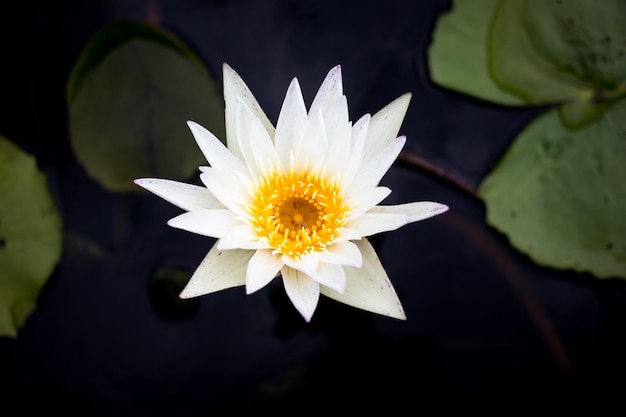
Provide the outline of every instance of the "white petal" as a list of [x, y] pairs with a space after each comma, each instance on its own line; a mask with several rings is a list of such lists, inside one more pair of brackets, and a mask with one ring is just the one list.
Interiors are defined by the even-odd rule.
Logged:
[[168, 221], [168, 225], [194, 233], [206, 236], [220, 238], [226, 235], [234, 227], [241, 225], [241, 221], [236, 219], [232, 211], [225, 209], [216, 209], [206, 210], [207, 209], [187, 212], [173, 218]]
[[334, 243], [328, 247], [326, 252], [319, 253], [320, 266], [323, 263], [327, 263], [357, 267], [361, 267], [362, 263], [362, 256], [360, 251], [356, 245], [349, 241], [340, 241]]
[[313, 274], [317, 268], [319, 264], [319, 259], [317, 253], [314, 252], [307, 255], [300, 257], [300, 259], [296, 260], [286, 255], [282, 255], [281, 259], [286, 265], [293, 269], [299, 270], [309, 275]]
[[246, 214], [245, 208], [248, 204], [249, 196], [246, 188], [239, 178], [235, 173], [216, 169], [216, 168], [203, 167], [200, 179], [205, 185], [222, 204], [238, 215], [242, 216]]
[[274, 137], [274, 127], [265, 114], [248, 87], [238, 74], [228, 65], [224, 62], [223, 67], [223, 86], [225, 106], [225, 123], [228, 148], [237, 156], [242, 160], [243, 157], [236, 138], [237, 134], [236, 129], [236, 98], [238, 97], [246, 103], [246, 104], [262, 123], [270, 137]]
[[276, 277], [281, 268], [284, 264], [280, 259], [280, 255], [273, 255], [271, 250], [257, 250], [250, 260], [248, 264], [246, 276], [246, 293], [251, 294], [264, 287], [272, 280]]
[[299, 84], [295, 77], [291, 83], [288, 89], [280, 111], [277, 123], [275, 137], [275, 147], [284, 170], [289, 169], [290, 156], [291, 152], [295, 147], [295, 143], [298, 143], [308, 122], [307, 110], [305, 104]]
[[406, 139], [403, 135], [388, 143], [385, 147], [384, 147], [375, 155], [363, 163], [357, 173], [351, 186], [347, 188], [349, 196], [361, 192], [365, 189], [377, 186], [382, 178], [396, 159], [405, 143]]
[[254, 252], [246, 250], [236, 250], [224, 251], [217, 249], [217, 244], [215, 244], [200, 264], [183, 290], [180, 295], [181, 298], [191, 298], [233, 287], [244, 285], [247, 265]]
[[349, 118], [349, 114], [347, 100], [345, 96], [342, 95], [338, 96], [328, 103], [328, 106], [323, 113], [323, 117], [325, 121], [326, 127], [329, 133], [329, 139], [333, 140], [337, 139], [350, 144], [351, 134], [351, 124]]
[[274, 147], [272, 140], [259, 120], [250, 110], [242, 100], [237, 99], [237, 123], [239, 147], [243, 155], [252, 178], [257, 179], [267, 174], [267, 172], [276, 171], [279, 165], [278, 156]]
[[325, 154], [324, 161], [326, 166], [325, 171], [338, 177], [343, 177], [346, 166], [346, 161], [349, 160], [351, 148], [351, 124], [349, 120], [347, 101], [345, 96], [340, 96], [331, 104], [323, 115], [326, 134], [327, 136], [327, 150]]
[[220, 239], [219, 246], [220, 249], [269, 249], [269, 245], [262, 240], [259, 239], [253, 228], [246, 224], [241, 224], [231, 229], [230, 229], [228, 233]]
[[301, 271], [284, 266], [281, 271], [282, 273], [284, 287], [289, 298], [294, 306], [300, 313], [307, 322], [309, 322], [317, 306], [319, 300], [320, 288], [319, 284]]
[[350, 208], [350, 216], [347, 221], [359, 216], [374, 207], [388, 196], [392, 191], [387, 187], [379, 186], [372, 188], [363, 190], [361, 193], [351, 195], [344, 203]]
[[366, 114], [357, 121], [352, 128], [351, 135], [351, 147], [348, 160], [347, 159], [343, 177], [344, 185], [347, 188], [351, 186], [354, 177], [358, 171], [361, 164], [365, 142], [371, 118], [369, 114]]
[[363, 255], [363, 266], [360, 268], [344, 267], [346, 275], [346, 290], [341, 294], [326, 287], [321, 287], [321, 293], [340, 302], [357, 308], [398, 319], [405, 320], [406, 316], [395, 291], [373, 248], [366, 238], [356, 243]]
[[369, 126], [371, 121], [371, 114], [365, 114], [352, 126], [351, 135], [351, 154], [357, 154], [359, 158], [363, 155], [362, 154], [367, 136], [369, 130]]
[[396, 229], [410, 223], [426, 219], [442, 213], [448, 210], [448, 206], [434, 202], [424, 201], [392, 206], [378, 206], [373, 208], [368, 212], [348, 222], [346, 227], [358, 230], [363, 236], [367, 236], [378, 233]]
[[224, 208], [224, 205], [205, 187], [164, 179], [150, 178], [142, 178], [133, 181], [138, 185], [171, 203], [187, 211], [202, 209], [215, 209]]
[[343, 94], [341, 66], [337, 65], [329, 71], [322, 83], [310, 107], [309, 113], [321, 111], [323, 114], [326, 109], [335, 99]]
[[320, 264], [315, 272], [315, 274], [310, 277], [321, 285], [329, 288], [337, 292], [342, 293], [344, 292], [346, 280], [345, 279], [345, 274], [343, 266], [335, 264], [328, 264], [320, 263]]
[[334, 242], [338, 242], [352, 240], [358, 240], [362, 238], [361, 234], [358, 230], [344, 226], [339, 232], [334, 241]]
[[321, 169], [325, 163], [325, 158], [328, 147], [328, 141], [325, 127], [323, 117], [320, 111], [310, 113], [308, 124], [305, 131], [298, 143], [294, 143], [295, 147], [295, 162], [297, 168], [313, 168]]
[[243, 171], [245, 170], [245, 166], [242, 161], [242, 160], [229, 151], [227, 147], [216, 137], [209, 131], [197, 123], [189, 120], [187, 123], [197, 143], [203, 154], [211, 166], [220, 169], [238, 170]]
[[363, 156], [363, 160], [365, 161], [377, 154], [387, 143], [397, 137], [408, 108], [411, 97], [411, 93], [406, 93], [387, 105], [373, 116], [370, 123]]
[[419, 202], [415, 202], [397, 205], [385, 206], [378, 206], [373, 208], [368, 213], [380, 213], [387, 214], [392, 213], [403, 214], [409, 217], [409, 222], [413, 222], [425, 219], [445, 212], [450, 208], [447, 205], [435, 202], [427, 201], [423, 201]]

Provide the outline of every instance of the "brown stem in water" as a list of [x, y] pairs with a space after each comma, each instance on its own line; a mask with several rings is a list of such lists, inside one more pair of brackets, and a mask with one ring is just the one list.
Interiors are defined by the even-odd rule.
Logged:
[[410, 167], [418, 169], [418, 170], [435, 176], [454, 186], [456, 188], [470, 196], [475, 198], [477, 195], [477, 187], [451, 171], [436, 164], [421, 156], [404, 151], [402, 151], [398, 157], [397, 162]]
[[[500, 271], [514, 291], [529, 315], [531, 320], [562, 370], [567, 372], [571, 371], [573, 366], [566, 349], [558, 334], [537, 298], [523, 276], [510, 258], [502, 248], [475, 225], [462, 219], [459, 215], [447, 217], [447, 221], [474, 243], [476, 247], [481, 248], [489, 257]], [[402, 152], [398, 158], [398, 162], [441, 179], [473, 198], [477, 198], [477, 187], [450, 171], [432, 162], [421, 156], [406, 152]]]

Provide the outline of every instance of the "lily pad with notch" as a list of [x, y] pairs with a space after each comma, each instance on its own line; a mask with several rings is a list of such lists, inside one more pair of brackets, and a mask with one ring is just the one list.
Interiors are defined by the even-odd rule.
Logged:
[[116, 192], [141, 190], [131, 181], [140, 177], [162, 177], [181, 180], [189, 178], [205, 160], [193, 140], [186, 123], [188, 119], [201, 123], [225, 141], [222, 98], [215, 81], [202, 63], [184, 43], [172, 35], [156, 27], [133, 21], [120, 21], [106, 28], [96, 35], [85, 48], [73, 69], [67, 87], [71, 141], [75, 154], [88, 173], [107, 189]]

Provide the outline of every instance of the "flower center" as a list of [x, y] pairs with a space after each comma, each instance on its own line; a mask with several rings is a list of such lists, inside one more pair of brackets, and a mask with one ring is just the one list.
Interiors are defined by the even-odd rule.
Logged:
[[248, 207], [251, 224], [260, 238], [266, 240], [276, 253], [284, 254], [297, 259], [314, 251], [322, 251], [336, 239], [338, 232], [342, 229], [348, 214], [348, 209], [343, 203], [341, 190], [334, 181], [309, 173], [300, 173], [290, 172], [286, 174], [278, 174], [270, 175], [262, 179], [253, 194], [251, 203]]

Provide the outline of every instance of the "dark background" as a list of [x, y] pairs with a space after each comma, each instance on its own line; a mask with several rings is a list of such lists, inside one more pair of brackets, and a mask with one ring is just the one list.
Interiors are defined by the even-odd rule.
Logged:
[[[73, 1], [2, 3], [0, 18], [3, 62], [0, 66], [0, 133], [32, 153], [48, 176], [65, 226], [62, 259], [40, 296], [39, 307], [14, 339], [0, 338], [0, 415], [22, 415], [27, 411], [89, 416], [202, 416], [252, 412], [262, 415], [296, 415], [335, 411], [418, 414], [431, 411], [522, 415], [575, 412], [598, 412], [620, 407], [624, 390], [626, 294], [622, 280], [598, 280], [589, 275], [542, 268], [510, 247], [506, 238], [485, 224], [485, 207], [472, 193], [517, 133], [539, 110], [505, 109], [442, 90], [430, 82], [426, 54], [437, 16], [449, 9], [450, 1], [286, 1]], [[404, 152], [382, 181], [394, 190], [385, 203], [431, 200], [450, 205], [449, 213], [371, 239], [408, 314], [405, 322], [365, 312], [322, 298], [312, 321], [306, 325], [290, 303], [279, 281], [248, 297], [241, 287], [183, 302], [178, 300], [173, 278], [187, 279], [214, 241], [166, 226], [166, 221], [181, 211], [154, 195], [109, 193], [86, 174], [69, 147], [65, 86], [72, 67], [89, 38], [105, 26], [124, 17], [156, 23], [186, 41], [221, 82], [221, 64], [226, 61], [240, 74], [274, 123], [291, 77], [298, 76], [308, 106], [329, 68], [341, 63], [352, 120], [376, 111], [408, 90], [414, 95], [401, 131], [408, 139]]]

